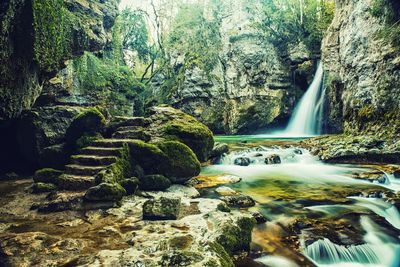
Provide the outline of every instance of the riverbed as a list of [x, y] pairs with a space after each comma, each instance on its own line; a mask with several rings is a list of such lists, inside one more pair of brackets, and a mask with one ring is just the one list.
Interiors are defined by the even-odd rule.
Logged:
[[[375, 165], [325, 164], [297, 144], [302, 138], [284, 138], [264, 136], [225, 136], [216, 138], [216, 141], [228, 143], [230, 147], [230, 153], [224, 156], [218, 164], [204, 167], [201, 175], [208, 176], [227, 174], [242, 178], [241, 182], [227, 186], [239, 193], [249, 196], [255, 200], [257, 204], [249, 210], [262, 213], [268, 221], [264, 224], [259, 224], [253, 232], [252, 258], [258, 263], [268, 266], [374, 266], [391, 267], [400, 266], [400, 244], [399, 240], [400, 228], [400, 216], [398, 210], [398, 193], [400, 181], [386, 170], [400, 167], [395, 165]], [[266, 164], [265, 159], [272, 156], [279, 156], [281, 162], [274, 164]], [[217, 197], [213, 188], [202, 191], [207, 197]], [[249, 159], [249, 166], [238, 166], [238, 159]], [[248, 262], [241, 266], [249, 266]]]

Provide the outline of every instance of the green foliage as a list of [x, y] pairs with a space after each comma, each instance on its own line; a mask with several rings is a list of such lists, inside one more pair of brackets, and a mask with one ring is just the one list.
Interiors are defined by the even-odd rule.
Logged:
[[88, 94], [93, 96], [103, 102], [103, 105], [110, 110], [113, 115], [121, 115], [130, 114], [132, 110], [125, 110], [121, 108], [125, 105], [130, 106], [127, 108], [131, 109], [130, 105], [127, 105], [128, 100], [136, 98], [138, 93], [143, 90], [144, 85], [136, 80], [132, 72], [127, 66], [120, 64], [117, 52], [112, 53], [113, 57], [111, 58], [97, 58], [93, 53], [86, 52], [83, 56], [76, 60], [74, 60], [74, 68], [81, 88]]
[[383, 20], [385, 24], [384, 28], [377, 32], [376, 37], [382, 40], [387, 44], [391, 44], [394, 47], [398, 49], [400, 48], [400, 2], [393, 0], [374, 0], [369, 10], [372, 15], [377, 18]]
[[311, 50], [320, 50], [321, 42], [324, 33], [332, 21], [334, 13], [334, 4], [332, 1], [304, 0], [300, 1], [282, 0], [262, 0], [263, 10], [262, 20], [258, 22], [254, 25], [263, 32], [264, 37], [272, 41], [277, 45], [286, 47], [290, 44], [296, 44], [303, 41]]
[[190, 68], [194, 66], [197, 66], [208, 73], [212, 71], [213, 68], [218, 61], [218, 56], [222, 45], [219, 30], [221, 22], [221, 19], [216, 11], [218, 7], [216, 3], [212, 8], [214, 12], [212, 18], [206, 18], [204, 15], [204, 4], [193, 3], [191, 4], [182, 4], [179, 8], [178, 13], [172, 25], [172, 32], [168, 35], [167, 46], [170, 51], [178, 51], [185, 55], [185, 67]]
[[43, 70], [47, 72], [51, 72], [57, 70], [68, 49], [68, 45], [66, 35], [68, 33], [68, 29], [66, 29], [64, 6], [63, 0], [33, 0], [32, 3], [33, 12], [34, 42], [34, 55], [35, 59]]
[[149, 38], [143, 12], [138, 10], [134, 10], [127, 8], [122, 11], [120, 17], [121, 23], [120, 27], [120, 31], [122, 38], [122, 44], [123, 48], [129, 50], [137, 52], [137, 55], [140, 60], [145, 61], [149, 60], [153, 55], [154, 50], [153, 50], [148, 41]]

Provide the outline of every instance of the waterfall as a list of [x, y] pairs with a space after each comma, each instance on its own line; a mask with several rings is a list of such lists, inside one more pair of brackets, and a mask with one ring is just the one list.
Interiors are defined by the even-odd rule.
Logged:
[[364, 239], [366, 244], [346, 246], [336, 244], [325, 238], [326, 239], [319, 240], [305, 247], [304, 253], [319, 266], [370, 266], [379, 267], [377, 266], [387, 267], [398, 266], [399, 260], [398, 254], [400, 246], [392, 243], [392, 238], [385, 235], [376, 227], [368, 217], [362, 215], [361, 220], [361, 224], [366, 233]]
[[324, 90], [320, 90], [323, 88], [323, 68], [321, 62], [318, 66], [314, 79], [312, 83], [296, 107], [285, 131], [285, 135], [302, 137], [306, 136], [310, 136], [317, 135], [321, 133], [321, 126], [323, 106], [324, 94]]

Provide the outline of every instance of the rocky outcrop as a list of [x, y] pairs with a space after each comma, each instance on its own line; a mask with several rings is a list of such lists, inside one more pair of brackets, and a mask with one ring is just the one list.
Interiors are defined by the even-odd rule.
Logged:
[[94, 1], [80, 0], [67, 0], [63, 1], [53, 0], [49, 1], [25, 0], [5, 0], [0, 4], [0, 44], [2, 48], [0, 56], [1, 63], [0, 72], [0, 120], [18, 117], [23, 110], [30, 109], [41, 92], [43, 84], [50, 75], [62, 67], [64, 60], [69, 59], [81, 54], [85, 51], [100, 51], [112, 37], [110, 31], [117, 13], [117, 1], [113, 0]]
[[[254, 16], [252, 11], [255, 7], [249, 8], [249, 1], [234, 1], [228, 0], [220, 3], [219, 9], [221, 20], [219, 30], [222, 45], [217, 60], [210, 73], [195, 64], [185, 64], [185, 51], [172, 51], [171, 68], [181, 75], [166, 100], [162, 100], [168, 80], [162, 75], [156, 76], [152, 82], [152, 95], [159, 101], [163, 101], [192, 115], [208, 126], [216, 133], [225, 133], [229, 134], [246, 133], [263, 128], [267, 128], [286, 120], [293, 109], [296, 100], [307, 87], [307, 82], [303, 83], [309, 73], [313, 73], [312, 57], [304, 44], [292, 47], [287, 51], [283, 51], [264, 40], [260, 40], [260, 34], [252, 27]], [[304, 73], [295, 71], [302, 66], [306, 70]]]
[[330, 132], [344, 132], [354, 134], [365, 132], [383, 135], [399, 134], [400, 82], [400, 54], [398, 48], [385, 40], [381, 33], [392, 26], [387, 22], [387, 15], [383, 11], [381, 16], [374, 15], [373, 10], [393, 9], [394, 16], [400, 17], [399, 10], [399, 5], [397, 1], [380, 1], [370, 0], [366, 1], [336, 0], [336, 9], [335, 16], [323, 42], [323, 62], [327, 78], [326, 104], [327, 110], [327, 127]]

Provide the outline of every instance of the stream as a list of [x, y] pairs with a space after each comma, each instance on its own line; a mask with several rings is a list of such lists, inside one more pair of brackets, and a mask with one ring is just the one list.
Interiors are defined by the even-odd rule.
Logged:
[[[215, 141], [228, 143], [231, 152], [223, 157], [219, 164], [204, 167], [201, 175], [208, 176], [227, 174], [241, 177], [243, 181], [228, 186], [240, 193], [251, 197], [258, 203], [249, 211], [260, 212], [267, 220], [267, 224], [258, 224], [253, 233], [253, 251], [259, 251], [252, 256], [256, 262], [254, 266], [330, 266], [341, 267], [370, 266], [395, 267], [400, 266], [400, 215], [397, 207], [397, 193], [400, 188], [398, 180], [382, 170], [386, 166], [362, 166], [346, 164], [327, 164], [320, 161], [306, 150], [296, 146], [299, 138], [282, 138], [263, 136], [218, 136]], [[245, 166], [234, 165], [242, 158], [250, 159], [250, 165]], [[264, 159], [278, 156], [280, 160], [274, 164], [266, 164]], [[202, 193], [210, 197], [218, 197], [213, 188]], [[356, 175], [370, 178], [368, 179], [354, 179]], [[375, 174], [373, 180], [368, 174]]]

